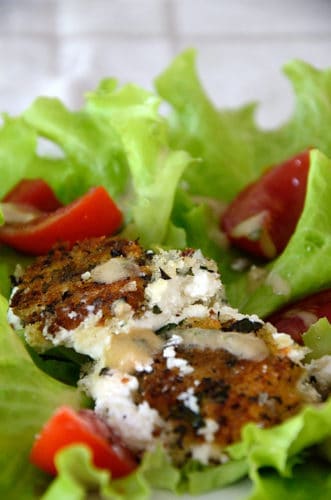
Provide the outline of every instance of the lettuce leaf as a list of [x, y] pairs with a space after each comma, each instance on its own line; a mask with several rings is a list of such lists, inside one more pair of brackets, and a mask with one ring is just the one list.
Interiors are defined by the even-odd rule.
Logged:
[[331, 138], [329, 132], [329, 126], [331, 119], [331, 70], [320, 71], [301, 61], [292, 61], [285, 66], [284, 70], [291, 83], [295, 93], [295, 105], [293, 113], [288, 122], [277, 130], [265, 131], [258, 127], [255, 120], [256, 104], [249, 104], [236, 110], [226, 110], [218, 111], [211, 102], [204, 91], [198, 77], [195, 64], [196, 54], [194, 50], [189, 49], [178, 56], [171, 64], [156, 80], [156, 87], [160, 95], [171, 104], [173, 111], [170, 117], [173, 127], [173, 141], [176, 147], [185, 149], [201, 161], [184, 174], [189, 192], [229, 201], [245, 186], [259, 177], [266, 167], [280, 162], [309, 147], [315, 147], [331, 157]]
[[297, 465], [293, 468], [293, 476], [289, 477], [280, 477], [273, 469], [264, 469], [256, 476], [254, 492], [249, 496], [249, 500], [278, 500], [281, 498], [289, 498], [292, 500], [309, 500], [313, 498], [317, 500], [323, 500], [331, 495], [331, 474], [329, 465], [318, 460], [319, 459], [315, 459], [303, 464]]
[[82, 500], [87, 498], [89, 494], [94, 495], [100, 498], [112, 500], [145, 500], [149, 498], [150, 489], [144, 479], [140, 474], [134, 473], [124, 480], [111, 481], [110, 475], [108, 471], [97, 469], [91, 462], [91, 455], [88, 449], [83, 446], [72, 446], [60, 452], [57, 456], [56, 462], [59, 473], [46, 492], [42, 497], [42, 500], [58, 500], [59, 498], [67, 500]]
[[[231, 456], [237, 460], [246, 457], [249, 464], [249, 475], [254, 485], [253, 493], [248, 500], [261, 500], [265, 498], [277, 498], [275, 494], [284, 490], [293, 481], [292, 493], [297, 492], [297, 498], [304, 500], [310, 500], [312, 488], [297, 487], [303, 475], [307, 474], [307, 479], [311, 478], [316, 489], [314, 495], [318, 498], [322, 498], [330, 489], [330, 464], [320, 462], [316, 448], [311, 448], [319, 443], [323, 443], [330, 449], [331, 428], [329, 424], [331, 416], [331, 400], [318, 406], [307, 406], [297, 415], [291, 418], [280, 425], [269, 429], [262, 429], [252, 424], [246, 425], [242, 432], [242, 441], [232, 446], [228, 450]], [[323, 472], [329, 470], [324, 484], [323, 477]]]
[[207, 200], [202, 199], [196, 202], [192, 200], [188, 193], [182, 190], [177, 190], [172, 216], [174, 223], [181, 228], [185, 228], [185, 236], [187, 246], [193, 248], [199, 248], [205, 256], [213, 259], [218, 263], [222, 281], [225, 283], [233, 282], [241, 276], [233, 267], [233, 262], [244, 255], [241, 252], [233, 248], [229, 248], [224, 237], [220, 231], [217, 210], [211, 208]]
[[128, 174], [125, 155], [122, 146], [120, 138], [109, 122], [101, 117], [90, 113], [84, 108], [78, 111], [70, 111], [56, 98], [38, 98], [24, 114], [24, 120], [41, 136], [49, 139], [58, 145], [63, 151], [67, 160], [60, 169], [51, 170], [52, 177], [51, 182], [55, 189], [60, 193], [71, 191], [70, 200], [83, 193], [93, 185], [105, 185], [111, 196], [115, 197], [124, 192], [128, 181]]
[[37, 133], [27, 125], [22, 118], [12, 118], [3, 114], [3, 124], [0, 128], [0, 176], [1, 180], [0, 187], [0, 198], [2, 198], [13, 185], [24, 177], [26, 177], [37, 146]]
[[[176, 147], [189, 151], [193, 157], [201, 159], [184, 176], [190, 193], [229, 200], [251, 180], [257, 176], [259, 172], [255, 170], [255, 164], [254, 145], [251, 140], [251, 129], [255, 134], [255, 127], [252, 120], [253, 116], [254, 106], [248, 106], [237, 112], [229, 112], [219, 113], [205, 94], [196, 72], [194, 50], [188, 50], [177, 57], [172, 63], [156, 80], [156, 87], [160, 95], [173, 106], [173, 113], [170, 118], [173, 125], [173, 141]], [[235, 123], [239, 123], [239, 128], [235, 127]]]
[[324, 317], [315, 322], [302, 336], [304, 345], [310, 349], [310, 352], [306, 355], [305, 360], [307, 362], [313, 359], [317, 359], [323, 356], [327, 355], [331, 355], [331, 325], [327, 319]]
[[87, 108], [93, 116], [99, 116], [106, 120], [110, 120], [113, 126], [121, 138], [128, 161], [133, 192], [131, 197], [128, 217], [129, 226], [125, 234], [130, 237], [138, 235], [143, 245], [160, 244], [173, 244], [169, 235], [170, 218], [178, 184], [181, 177], [186, 168], [190, 165], [191, 159], [188, 153], [184, 151], [174, 151], [169, 146], [168, 125], [165, 119], [159, 114], [160, 99], [154, 95], [134, 85], [127, 85], [119, 89], [116, 88], [116, 81], [109, 79], [103, 81], [95, 92], [89, 93], [87, 99]]
[[8, 298], [10, 294], [12, 287], [10, 276], [14, 274], [17, 265], [24, 267], [31, 262], [31, 258], [20, 253], [4, 245], [0, 245], [0, 293]]
[[66, 404], [77, 409], [83, 404], [85, 399], [77, 389], [65, 385], [48, 376], [37, 368], [26, 351], [18, 336], [10, 328], [6, 318], [8, 305], [6, 300], [0, 295], [0, 436], [0, 490], [3, 498], [12, 499], [22, 498], [27, 499], [37, 498], [45, 482], [45, 477], [29, 463], [28, 457], [35, 435], [57, 407]]
[[83, 446], [71, 446], [58, 453], [56, 460], [59, 474], [49, 487], [43, 496], [41, 500], [54, 500], [59, 498], [69, 500], [79, 500], [93, 494], [109, 500], [148, 500], [153, 493], [162, 490], [167, 490], [177, 494], [188, 492], [194, 495], [200, 494], [226, 486], [246, 476], [248, 468], [246, 460], [230, 461], [223, 465], [208, 467], [193, 463], [181, 471], [172, 466], [162, 448], [158, 448], [151, 452], [146, 453], [139, 468], [129, 476], [122, 479], [112, 480], [108, 472], [95, 468], [91, 462], [91, 456], [89, 450]]

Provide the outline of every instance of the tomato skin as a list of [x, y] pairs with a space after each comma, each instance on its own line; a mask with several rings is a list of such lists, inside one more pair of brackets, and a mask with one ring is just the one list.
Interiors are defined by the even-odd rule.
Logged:
[[3, 199], [4, 202], [16, 203], [25, 205], [29, 205], [41, 211], [47, 212], [51, 212], [63, 206], [61, 202], [56, 197], [50, 186], [42, 179], [38, 178], [39, 179], [23, 179], [10, 190]]
[[[266, 171], [260, 179], [246, 187], [233, 201], [226, 210], [221, 219], [221, 227], [233, 244], [256, 256], [271, 259], [283, 251], [294, 230], [303, 208], [306, 190], [309, 167], [309, 149], [281, 164]], [[250, 235], [246, 233], [240, 234], [240, 224], [254, 216], [258, 218], [256, 231]]]
[[92, 456], [92, 461], [96, 467], [109, 470], [114, 478], [122, 477], [128, 475], [137, 467], [137, 463], [130, 451], [122, 445], [118, 439], [114, 437], [108, 427], [90, 410], [84, 410], [77, 412], [67, 407], [60, 407], [45, 425], [41, 431], [37, 436], [32, 448], [30, 455], [30, 461], [39, 468], [52, 475], [56, 475], [57, 471], [55, 461], [56, 454], [65, 447], [76, 444], [84, 444], [90, 449]]
[[59, 241], [66, 242], [71, 246], [78, 241], [87, 238], [112, 234], [120, 228], [123, 219], [121, 212], [103, 187], [99, 187], [93, 188], [84, 195], [68, 205], [59, 208], [53, 212], [45, 214], [25, 224], [6, 224], [0, 228], [0, 241], [16, 249], [32, 255], [39, 255], [47, 253], [54, 244]]
[[325, 317], [331, 322], [331, 289], [327, 289], [309, 296], [297, 302], [287, 306], [269, 316], [266, 320], [273, 324], [279, 332], [288, 333], [298, 344], [303, 344], [302, 334], [306, 332], [311, 325], [315, 323], [319, 319]]

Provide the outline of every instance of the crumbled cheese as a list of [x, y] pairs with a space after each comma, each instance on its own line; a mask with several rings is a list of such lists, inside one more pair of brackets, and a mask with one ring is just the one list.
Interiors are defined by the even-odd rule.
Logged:
[[91, 277], [91, 273], [88, 271], [87, 271], [82, 274], [81, 275], [81, 279], [84, 281], [89, 280]]
[[311, 376], [315, 377], [316, 380], [322, 391], [329, 392], [331, 388], [331, 355], [325, 355], [320, 358], [312, 360], [306, 367], [308, 371]]
[[130, 305], [122, 299], [119, 299], [112, 304], [111, 311], [114, 317], [110, 319], [108, 325], [110, 331], [115, 334], [128, 333], [132, 328], [136, 327], [137, 323], [134, 319], [134, 312]]
[[192, 459], [196, 460], [203, 464], [207, 465], [212, 455], [212, 447], [210, 443], [204, 442], [206, 443], [191, 446], [191, 449]]
[[137, 289], [137, 285], [136, 281], [130, 281], [121, 288], [121, 292], [123, 293], [130, 292], [135, 292]]
[[171, 357], [167, 358], [167, 368], [170, 370], [178, 367], [180, 375], [183, 376], [187, 375], [193, 372], [195, 370], [194, 369], [185, 359], [181, 358], [173, 357]]
[[[193, 367], [184, 359], [176, 357], [175, 344], [174, 343], [170, 345], [168, 341], [163, 351], [163, 357], [166, 358], [166, 365], [169, 370], [174, 368], [178, 368], [180, 375], [184, 376], [189, 374], [194, 371]], [[173, 335], [170, 341], [179, 343], [181, 343], [177, 341], [177, 336]]]
[[156, 410], [151, 408], [147, 402], [136, 405], [133, 400], [135, 392], [138, 388], [138, 381], [134, 376], [127, 375], [115, 370], [109, 370], [105, 375], [99, 375], [100, 371], [98, 366], [94, 371], [85, 377], [80, 381], [80, 385], [95, 401], [95, 410], [123, 440], [132, 450], [136, 451], [143, 450], [150, 447], [155, 440], [153, 433], [156, 428], [161, 428], [163, 424], [162, 420]]
[[122, 299], [119, 299], [112, 304], [112, 313], [117, 319], [126, 321], [130, 320], [133, 316], [133, 311], [130, 305]]
[[214, 296], [218, 292], [219, 288], [219, 277], [216, 273], [212, 274], [205, 270], [201, 270], [196, 271], [195, 275], [186, 280], [187, 281], [184, 285], [183, 292], [186, 296], [196, 300], [201, 300], [205, 302], [207, 298]]
[[219, 429], [219, 425], [215, 420], [208, 418], [206, 418], [204, 422], [205, 422], [205, 427], [202, 427], [198, 429], [197, 434], [203, 436], [207, 442], [211, 442], [214, 440], [215, 434], [218, 430]]
[[139, 362], [136, 362], [134, 366], [135, 366], [135, 370], [138, 372], [144, 372], [151, 373], [153, 370], [153, 359], [151, 358], [148, 362], [143, 364]]
[[[151, 280], [145, 290], [146, 310], [136, 322], [136, 326], [157, 330], [170, 323], [178, 324], [187, 317], [209, 317], [211, 309], [216, 317], [224, 301], [224, 288], [220, 280], [215, 263], [203, 257], [200, 251], [196, 251], [192, 255], [182, 256], [180, 252], [172, 250], [164, 251], [154, 255], [151, 264], [153, 272]], [[159, 314], [153, 313], [156, 306]]]
[[173, 346], [167, 346], [163, 351], [163, 356], [166, 358], [172, 358], [176, 356], [176, 354], [175, 350]]
[[273, 329], [272, 332], [272, 337], [276, 344], [279, 351], [284, 350], [286, 354], [293, 362], [297, 363], [301, 361], [309, 351], [309, 349], [305, 347], [300, 346], [294, 342], [293, 338], [289, 335], [285, 333], [280, 333]]
[[194, 393], [194, 389], [191, 387], [185, 391], [179, 394], [177, 397], [178, 400], [183, 402], [184, 406], [190, 409], [193, 413], [197, 413], [197, 415], [200, 411], [198, 400]]
[[261, 405], [265, 405], [269, 398], [269, 394], [265, 392], [261, 392], [258, 397], [258, 404]]
[[[94, 359], [97, 360], [101, 358], [110, 341], [111, 333], [107, 324], [100, 326], [97, 326], [102, 316], [102, 311], [99, 311], [95, 314], [89, 314], [76, 328], [69, 330], [62, 328], [55, 335], [49, 334], [47, 322], [43, 330], [43, 335], [46, 339], [51, 341], [55, 346], [64, 345], [73, 349], [82, 354], [88, 355]], [[88, 336], [86, 333], [88, 330]]]
[[169, 346], [175, 346], [180, 344], [183, 343], [183, 338], [179, 335], [173, 334], [167, 341], [165, 345], [166, 347]]
[[[232, 308], [232, 307], [225, 304], [224, 304], [219, 312], [218, 316], [220, 320], [220, 321], [225, 323], [228, 321], [234, 320], [238, 320], [238, 321], [246, 317], [248, 317], [247, 316], [241, 313], [236, 309]], [[251, 319], [251, 317], [248, 318]]]
[[275, 332], [272, 333], [272, 336], [277, 345], [278, 348], [281, 349], [287, 348], [292, 346], [294, 342], [291, 336], [287, 334], [283, 333], [280, 333], [275, 331]]
[[[7, 318], [9, 323], [15, 330], [19, 330], [23, 328], [23, 325], [21, 319], [14, 313], [12, 308], [9, 308], [7, 314]], [[11, 295], [11, 299], [14, 296], [18, 289], [18, 287], [14, 287]]]
[[71, 319], [75, 319], [78, 315], [76, 311], [71, 311], [68, 313], [68, 317]]
[[222, 452], [218, 446], [213, 443], [206, 442], [201, 444], [192, 445], [190, 449], [191, 451], [192, 459], [196, 460], [203, 464], [207, 464], [211, 461], [215, 460], [219, 463], [226, 463], [229, 459], [228, 455]]

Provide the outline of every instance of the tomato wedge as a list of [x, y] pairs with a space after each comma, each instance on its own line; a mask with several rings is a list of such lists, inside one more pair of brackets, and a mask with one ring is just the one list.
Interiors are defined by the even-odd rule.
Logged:
[[106, 424], [91, 410], [82, 410], [76, 413], [73, 409], [66, 407], [60, 407], [45, 425], [36, 439], [33, 445], [30, 455], [30, 461], [39, 468], [52, 475], [56, 475], [57, 471], [55, 462], [56, 454], [65, 447], [75, 444], [84, 444], [91, 450], [92, 458], [94, 465], [99, 468], [109, 470], [114, 478], [122, 477], [131, 473], [137, 466], [137, 462], [132, 454], [113, 434]]
[[309, 149], [283, 163], [268, 170], [260, 179], [246, 187], [234, 200], [228, 207], [221, 218], [221, 227], [233, 244], [256, 256], [271, 259], [282, 252], [294, 231], [304, 205], [309, 167]]
[[91, 189], [83, 196], [68, 205], [49, 213], [45, 213], [27, 223], [18, 223], [6, 224], [0, 227], [0, 241], [18, 250], [34, 255], [46, 254], [57, 241], [68, 242], [69, 246], [82, 239], [112, 234], [120, 228], [123, 219], [121, 212], [102, 186]]
[[288, 333], [298, 344], [303, 344], [302, 338], [302, 334], [306, 332], [312, 324], [313, 324], [319, 319], [325, 317], [331, 322], [331, 289], [327, 289], [309, 296], [303, 299], [285, 307], [269, 316], [266, 320], [271, 323], [281, 332]]
[[50, 186], [42, 179], [38, 178], [39, 179], [24, 179], [14, 186], [12, 190], [7, 193], [2, 202], [8, 202], [31, 206], [41, 211], [47, 212], [51, 212], [61, 207], [62, 205], [60, 201], [56, 197]]

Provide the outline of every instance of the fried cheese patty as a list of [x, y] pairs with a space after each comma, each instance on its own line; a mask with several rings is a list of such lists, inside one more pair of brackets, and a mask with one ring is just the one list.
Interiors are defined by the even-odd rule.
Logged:
[[103, 237], [80, 242], [70, 251], [64, 246], [55, 247], [47, 256], [38, 258], [17, 280], [10, 303], [9, 320], [16, 328], [25, 328], [27, 341], [37, 350], [44, 351], [55, 345], [63, 345], [90, 356], [93, 361], [86, 367], [79, 384], [95, 401], [95, 409], [134, 451], [141, 452], [154, 447], [157, 442], [162, 442], [175, 463], [181, 464], [191, 457], [205, 463], [223, 461], [223, 447], [239, 439], [242, 426], [249, 421], [269, 428], [296, 413], [308, 401], [318, 401], [318, 395], [307, 381], [307, 373], [299, 362], [306, 352], [288, 337], [254, 315], [244, 315], [227, 305], [223, 287], [215, 262], [203, 257], [200, 251], [189, 249], [182, 251], [173, 250], [156, 252], [145, 250], [135, 241]]

